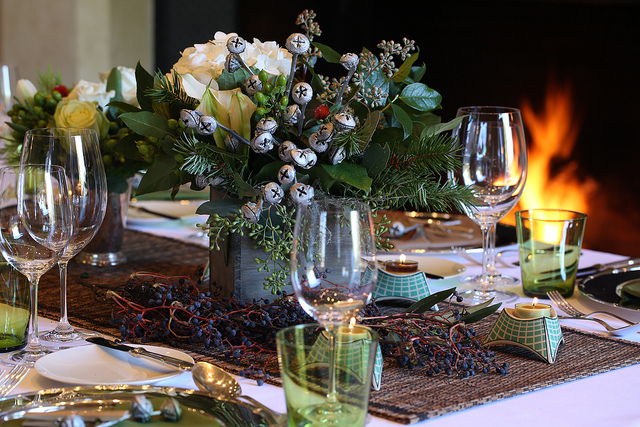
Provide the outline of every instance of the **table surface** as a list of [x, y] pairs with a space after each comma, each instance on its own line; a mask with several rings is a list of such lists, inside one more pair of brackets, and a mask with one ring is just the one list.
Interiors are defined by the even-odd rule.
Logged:
[[[419, 426], [456, 427], [463, 425], [517, 426], [521, 427], [542, 425], [591, 426], [613, 425], [618, 426], [640, 426], [640, 407], [635, 390], [640, 389], [640, 364], [620, 369], [498, 401], [414, 424]], [[252, 397], [279, 412], [286, 412], [284, 393], [281, 388], [267, 384], [260, 386], [253, 380], [238, 377], [244, 394]], [[168, 237], [182, 238], [206, 246], [206, 239], [196, 235], [195, 221], [185, 221], [158, 223], [147, 226], [136, 226], [132, 228]], [[477, 274], [480, 270], [479, 265], [463, 259], [455, 254], [438, 253], [432, 254], [410, 255], [413, 257], [429, 256], [451, 260], [466, 266], [466, 272], [459, 276], [429, 282], [430, 290], [434, 292], [456, 286], [461, 290], [466, 286], [459, 281], [467, 274]], [[31, 371], [12, 394], [26, 393], [43, 389], [66, 386]], [[580, 262], [580, 267], [623, 259], [620, 255], [584, 250]], [[156, 385], [196, 389], [190, 373], [183, 373], [179, 376], [157, 383]], [[576, 291], [569, 301], [584, 310], [602, 309], [603, 305], [590, 300]], [[605, 335], [602, 328], [594, 322], [562, 321], [562, 324]], [[614, 311], [636, 322], [640, 322], [640, 311], [606, 307], [610, 311]], [[519, 300], [503, 305], [510, 308], [519, 302], [529, 302], [530, 298], [524, 296], [519, 285], [507, 289], [519, 294]], [[367, 426], [392, 426], [398, 424], [372, 416]], [[519, 268], [509, 268], [498, 265], [499, 272], [516, 277], [520, 276]], [[40, 331], [52, 329], [56, 323], [46, 319], [40, 319]], [[640, 342], [640, 333], [624, 337], [631, 341]], [[516, 261], [516, 252], [506, 252], [507, 260]], [[481, 253], [474, 253], [475, 259], [480, 259]]]

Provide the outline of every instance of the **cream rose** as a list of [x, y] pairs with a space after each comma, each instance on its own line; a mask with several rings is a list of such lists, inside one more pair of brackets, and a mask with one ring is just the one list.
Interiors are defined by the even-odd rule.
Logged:
[[111, 99], [115, 95], [115, 91], [106, 91], [106, 83], [94, 83], [83, 80], [80, 80], [74, 87], [66, 98], [68, 100], [74, 100], [96, 102], [104, 109]]
[[[137, 98], [137, 86], [135, 74], [135, 69], [119, 66], [116, 68], [120, 71], [121, 77], [121, 91], [124, 102], [134, 106], [139, 106]], [[101, 82], [106, 86], [107, 80], [112, 70], [108, 71], [100, 74]]]
[[56, 126], [61, 127], [89, 128], [96, 130], [101, 138], [105, 137], [108, 133], [109, 127], [109, 121], [102, 111], [99, 110], [94, 102], [74, 100], [63, 100], [58, 103], [56, 110], [54, 114], [54, 119]]

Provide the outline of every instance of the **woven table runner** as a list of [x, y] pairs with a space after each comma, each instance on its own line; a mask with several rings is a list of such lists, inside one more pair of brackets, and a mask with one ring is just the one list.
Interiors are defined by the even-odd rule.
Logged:
[[[423, 370], [399, 368], [393, 358], [385, 359], [382, 381], [382, 389], [371, 393], [369, 412], [373, 415], [400, 423], [408, 424], [480, 405], [627, 366], [640, 363], [640, 344], [595, 335], [563, 327], [565, 343], [561, 346], [555, 365], [530, 358], [520, 350], [509, 347], [495, 347], [498, 361], [510, 363], [508, 375], [480, 374], [463, 380], [442, 375], [429, 378]], [[69, 266], [69, 283], [68, 288], [69, 318], [72, 325], [110, 334], [117, 337], [119, 333], [110, 322], [113, 305], [104, 299], [105, 289], [115, 289], [125, 284], [132, 273], [143, 271], [169, 276], [194, 274], [198, 267], [205, 267], [209, 251], [203, 247], [130, 230], [126, 230], [123, 248], [129, 260], [124, 264], [113, 267], [94, 267], [71, 262]], [[55, 268], [43, 277], [40, 283], [39, 314], [57, 321], [59, 315], [59, 279]], [[184, 344], [181, 348], [197, 360], [212, 362], [236, 374], [242, 368], [226, 362], [213, 351], [200, 346]], [[473, 325], [480, 339], [484, 338], [497, 318], [495, 314]], [[280, 380], [274, 374], [268, 381], [279, 386]], [[268, 366], [269, 372], [277, 371], [277, 366]]]

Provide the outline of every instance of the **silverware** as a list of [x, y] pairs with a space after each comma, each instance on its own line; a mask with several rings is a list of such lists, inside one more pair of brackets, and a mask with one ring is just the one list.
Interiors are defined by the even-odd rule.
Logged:
[[606, 311], [594, 311], [589, 313], [585, 313], [569, 303], [557, 290], [547, 292], [547, 294], [552, 301], [562, 308], [564, 312], [571, 316], [580, 317], [591, 316], [595, 314], [601, 314], [608, 315], [630, 325], [636, 324], [631, 321], [613, 313]]
[[464, 248], [458, 247], [452, 247], [452, 250], [458, 255], [470, 262], [477, 265], [482, 265], [482, 262], [478, 260], [474, 257], [469, 254]]
[[617, 268], [622, 268], [636, 265], [640, 264], [640, 258], [629, 258], [627, 259], [621, 260], [608, 263], [597, 264], [587, 267], [579, 268], [577, 272], [577, 277], [583, 277], [610, 269]]
[[177, 220], [177, 219], [181, 219], [181, 217], [169, 214], [167, 214], [151, 210], [144, 207], [131, 204], [130, 203], [129, 207], [149, 214], [168, 219]]
[[10, 392], [14, 390], [25, 377], [29, 371], [29, 367], [25, 365], [17, 365], [11, 369], [11, 370], [5, 377], [3, 381], [0, 385], [0, 398], [7, 396]]
[[125, 352], [134, 357], [140, 357], [158, 362], [181, 370], [188, 371], [193, 367], [193, 363], [176, 358], [148, 351], [142, 347], [135, 347], [112, 341], [102, 337], [90, 337], [85, 340], [87, 341], [105, 347]]
[[[552, 301], [563, 311], [570, 316], [558, 316], [559, 319], [578, 320], [587, 320], [596, 322], [603, 326], [608, 332], [614, 335], [624, 335], [640, 331], [640, 323], [632, 323], [625, 319], [619, 318], [627, 322], [627, 326], [619, 327], [615, 327], [603, 320], [592, 316], [589, 314], [585, 314], [577, 310], [572, 306], [556, 291], [551, 291], [546, 293]], [[618, 318], [617, 314], [612, 316]], [[611, 313], [606, 313], [611, 315]]]

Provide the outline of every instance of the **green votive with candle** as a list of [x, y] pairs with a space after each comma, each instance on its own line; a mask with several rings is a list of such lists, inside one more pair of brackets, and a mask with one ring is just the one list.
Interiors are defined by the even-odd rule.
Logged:
[[25, 276], [20, 273], [4, 260], [0, 254], [0, 352], [9, 352], [23, 348], [26, 344], [27, 331], [30, 313], [30, 298], [29, 285]]

